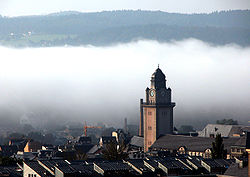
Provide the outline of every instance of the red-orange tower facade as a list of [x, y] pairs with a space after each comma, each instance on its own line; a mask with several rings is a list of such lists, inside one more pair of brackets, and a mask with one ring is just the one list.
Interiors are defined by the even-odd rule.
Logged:
[[144, 151], [147, 151], [148, 149], [155, 141], [160, 135], [169, 134], [173, 134], [173, 109], [176, 103], [171, 102], [171, 89], [166, 87], [166, 78], [164, 74], [159, 67], [158, 67], [152, 75], [151, 80], [151, 84], [150, 88], [146, 88], [146, 100], [144, 103], [142, 98], [140, 101], [140, 124], [139, 135], [144, 137]]

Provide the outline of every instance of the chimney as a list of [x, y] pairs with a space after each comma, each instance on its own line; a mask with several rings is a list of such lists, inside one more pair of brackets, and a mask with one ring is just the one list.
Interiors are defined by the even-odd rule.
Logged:
[[127, 133], [128, 133], [127, 120], [127, 118], [125, 118], [124, 121], [124, 132]]

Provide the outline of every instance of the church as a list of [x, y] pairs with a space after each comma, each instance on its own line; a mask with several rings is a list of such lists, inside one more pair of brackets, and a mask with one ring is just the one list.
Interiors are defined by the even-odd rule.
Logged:
[[146, 98], [145, 103], [142, 98], [140, 101], [140, 119], [139, 136], [144, 137], [144, 151], [148, 151], [148, 149], [156, 140], [160, 135], [171, 134], [173, 133], [173, 108], [175, 107], [175, 103], [171, 99], [171, 89], [166, 87], [166, 76], [159, 67], [156, 70], [152, 75], [151, 80], [151, 84], [150, 88], [146, 87]]

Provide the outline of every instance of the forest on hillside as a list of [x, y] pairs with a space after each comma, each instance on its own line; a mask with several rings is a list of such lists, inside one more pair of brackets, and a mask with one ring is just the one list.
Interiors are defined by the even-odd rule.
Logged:
[[107, 11], [92, 13], [83, 13], [72, 11], [55, 13], [47, 15], [39, 16], [4, 17], [0, 16], [0, 45], [16, 47], [30, 47], [53, 46], [61, 46], [70, 45], [74, 46], [85, 45], [92, 45], [99, 46], [112, 45], [118, 43], [126, 43], [142, 39], [155, 40], [162, 42], [166, 42], [174, 40], [181, 40], [189, 38], [194, 38], [216, 45], [222, 45], [234, 43], [243, 46], [250, 46], [250, 10], [240, 10], [216, 12], [208, 14], [186, 14], [170, 13], [159, 11], [140, 11], [124, 10], [122, 11]]

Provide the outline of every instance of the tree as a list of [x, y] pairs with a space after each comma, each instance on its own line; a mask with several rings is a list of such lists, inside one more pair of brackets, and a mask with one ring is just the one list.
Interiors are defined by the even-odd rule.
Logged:
[[87, 154], [80, 151], [76, 151], [76, 154], [75, 159], [78, 160], [86, 160], [87, 158]]
[[108, 160], [122, 160], [127, 158], [128, 156], [128, 155], [125, 151], [124, 153], [125, 147], [124, 143], [121, 143], [117, 145], [116, 143], [109, 143], [111, 144], [107, 144], [105, 149], [103, 151], [104, 158]]
[[221, 134], [217, 134], [215, 140], [216, 141], [212, 143], [212, 158], [215, 159], [219, 159], [226, 158], [227, 152], [228, 151], [224, 150], [224, 146], [222, 136], [221, 138]]
[[237, 120], [229, 119], [223, 119], [221, 120], [217, 120], [216, 122], [217, 124], [230, 125], [238, 125], [238, 124]]

